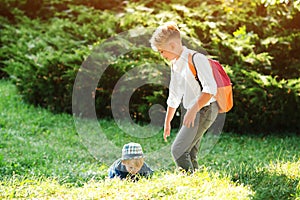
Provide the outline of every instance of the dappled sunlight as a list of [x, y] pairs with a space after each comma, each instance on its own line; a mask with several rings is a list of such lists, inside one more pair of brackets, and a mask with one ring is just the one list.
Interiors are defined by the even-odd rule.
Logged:
[[[300, 147], [299, 143], [300, 117], [300, 77], [300, 0], [146, 0], [116, 0], [112, 1], [102, 0], [5, 0], [0, 2], [1, 41], [0, 60], [0, 199], [170, 199], [174, 200], [207, 199], [220, 200], [245, 199], [293, 199], [300, 200]], [[171, 63], [152, 50], [149, 41], [155, 27], [168, 21], [176, 22], [182, 35], [183, 45], [218, 61], [224, 66], [233, 84], [234, 108], [226, 114], [226, 121], [220, 135], [210, 135], [210, 130], [203, 136], [197, 157], [201, 169], [193, 174], [185, 174], [176, 170], [176, 165], [172, 157], [171, 148], [183, 121], [184, 109], [178, 109], [172, 122], [172, 130], [168, 141], [164, 141], [165, 109], [168, 95]], [[131, 142], [141, 143], [146, 162], [155, 172], [150, 179], [141, 178], [137, 182], [108, 178], [108, 167], [122, 155], [122, 145]]]
[[290, 179], [300, 181], [300, 158], [297, 158], [299, 159], [293, 162], [289, 161], [286, 162], [282, 161], [271, 162], [269, 166], [267, 167], [267, 171], [270, 173], [278, 175], [284, 175]]
[[82, 198], [85, 199], [167, 199], [189, 200], [195, 197], [199, 198], [220, 199], [238, 199], [242, 200], [251, 199], [251, 196], [255, 194], [249, 187], [235, 184], [227, 178], [221, 178], [220, 175], [209, 173], [205, 169], [204, 171], [195, 173], [191, 175], [187, 175], [180, 172], [170, 172], [155, 174], [150, 180], [143, 178], [138, 182], [134, 182], [126, 180], [112, 179], [107, 179], [98, 181], [92, 180], [88, 182], [81, 187], [75, 187], [68, 184], [60, 184], [57, 180], [53, 179], [40, 178], [36, 179], [25, 179], [13, 178], [7, 181], [0, 181], [0, 197], [5, 198], [31, 198], [46, 199], [51, 198], [74, 199]]

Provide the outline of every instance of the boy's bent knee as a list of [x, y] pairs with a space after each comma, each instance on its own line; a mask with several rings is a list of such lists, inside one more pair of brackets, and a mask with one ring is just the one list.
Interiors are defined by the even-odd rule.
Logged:
[[177, 154], [177, 153], [175, 145], [173, 144], [171, 147], [171, 153], [174, 159], [176, 159], [176, 156], [178, 159]]
[[185, 152], [182, 152], [179, 147], [175, 144], [174, 146], [174, 143], [171, 147], [171, 153], [174, 159], [175, 160], [176, 160], [182, 156]]

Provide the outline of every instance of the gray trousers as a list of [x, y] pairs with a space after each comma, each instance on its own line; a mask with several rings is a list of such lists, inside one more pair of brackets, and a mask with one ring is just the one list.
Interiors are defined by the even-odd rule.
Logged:
[[214, 102], [209, 105], [204, 107], [197, 113], [194, 125], [194, 127], [187, 128], [184, 124], [180, 129], [172, 145], [171, 150], [172, 156], [175, 161], [177, 166], [187, 171], [191, 171], [192, 172], [196, 169], [198, 169], [198, 165], [197, 156], [201, 139], [204, 134], [214, 122], [218, 114], [218, 106], [216, 102]]

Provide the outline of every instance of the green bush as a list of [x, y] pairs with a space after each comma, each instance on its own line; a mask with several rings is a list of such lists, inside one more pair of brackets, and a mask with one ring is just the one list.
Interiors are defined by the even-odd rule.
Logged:
[[33, 0], [2, 0], [0, 3], [0, 10], [1, 15], [7, 17], [13, 22], [15, 21], [15, 9], [22, 11], [26, 16], [32, 19], [40, 19], [47, 20], [55, 16], [56, 12], [63, 12], [69, 9], [69, 6], [77, 6], [82, 5], [86, 7], [93, 8], [101, 10], [122, 10], [123, 6], [123, 1], [121, 0], [108, 1], [104, 0], [37, 0], [39, 1]]
[[[110, 65], [99, 82], [98, 87], [101, 87], [101, 90], [97, 90], [96, 96], [96, 109], [98, 116], [102, 118], [107, 116], [108, 112], [111, 117], [111, 93], [116, 92], [115, 85], [125, 73], [133, 69], [135, 69], [141, 73], [137, 76], [135, 75], [131, 78], [129, 83], [123, 82], [127, 85], [121, 86], [120, 90], [124, 90], [123, 93], [133, 94], [130, 99], [130, 109], [129, 107], [130, 116], [136, 121], [150, 121], [148, 111], [152, 104], [156, 104], [165, 105], [165, 102], [167, 89], [159, 84], [159, 80], [161, 77], [156, 75], [159, 70], [155, 68], [157, 68], [157, 61], [160, 60], [163, 62], [161, 58], [160, 58], [155, 54], [148, 48], [143, 47], [135, 50], [134, 49], [127, 53], [121, 56], [114, 62]], [[153, 82], [157, 82], [157, 84], [147, 84], [142, 86], [138, 88], [132, 93], [132, 88], [125, 88], [129, 86], [139, 85], [140, 82], [147, 83]]]
[[[276, 2], [270, 6], [265, 6], [269, 1], [261, 2], [243, 1], [236, 4], [228, 2], [214, 1], [197, 2], [188, 0], [181, 3], [174, 1], [170, 4], [162, 3], [158, 4], [153, 1], [129, 3], [114, 11], [105, 11], [92, 8], [93, 2], [79, 1], [73, 2], [67, 1], [43, 1], [41, 8], [34, 16], [29, 16], [23, 8], [27, 1], [8, 1], [1, 2], [6, 5], [16, 5], [15, 8], [7, 8], [15, 18], [1, 17], [1, 47], [0, 52], [2, 77], [8, 75], [16, 84], [20, 92], [28, 102], [48, 108], [56, 112], [72, 112], [71, 107], [72, 92], [75, 78], [79, 68], [84, 60], [89, 57], [91, 50], [98, 47], [106, 39], [133, 28], [142, 27], [155, 28], [160, 21], [174, 20], [178, 22], [185, 39], [184, 43], [196, 49], [202, 50], [196, 46], [207, 49], [208, 53], [226, 66], [233, 83], [234, 93], [234, 108], [227, 116], [226, 130], [239, 131], [299, 131], [299, 76], [299, 36], [299, 28], [295, 21], [299, 16], [300, 5], [296, 2], [287, 4]], [[112, 59], [109, 66], [100, 80], [95, 94], [94, 88], [86, 90], [86, 95], [95, 95], [96, 109], [99, 118], [111, 117], [111, 96], [116, 82], [127, 72], [135, 68], [140, 69], [146, 66], [152, 66], [156, 63], [167, 64], [159, 56], [148, 48], [138, 48], [131, 49], [128, 53]], [[168, 89], [158, 84], [147, 84], [134, 92], [130, 101], [130, 114], [133, 119], [139, 122], [149, 122], [148, 109], [155, 104], [165, 105]], [[150, 68], [144, 73], [148, 75], [144, 81], [156, 80], [154, 73]], [[46, 8], [52, 10], [48, 15], [41, 11]], [[91, 79], [95, 76], [86, 76]], [[146, 42], [150, 38], [144, 38]]]
[[[192, 8], [186, 8], [185, 14], [188, 19], [184, 21], [187, 25], [194, 28], [198, 38], [203, 42], [203, 46], [208, 49], [209, 53], [219, 58], [221, 62], [231, 65], [238, 63], [244, 64], [254, 70], [266, 75], [270, 74], [278, 76], [280, 78], [298, 78], [300, 66], [299, 56], [300, 52], [299, 41], [299, 27], [296, 21], [299, 17], [300, 6], [299, 2], [292, 3], [288, 4], [275, 1], [274, 5], [265, 6], [271, 1], [265, 1], [265, 5], [258, 1], [242, 1], [234, 3], [221, 3], [217, 6], [204, 1], [199, 6]], [[197, 15], [194, 13], [202, 13]]]
[[[57, 112], [71, 112], [71, 99], [73, 84], [76, 74], [82, 62], [91, 50], [88, 44], [94, 40], [99, 39], [96, 34], [104, 34], [101, 30], [102, 26], [99, 25], [100, 30], [94, 31], [97, 33], [91, 37], [87, 29], [78, 29], [79, 25], [67, 19], [59, 18], [53, 18], [51, 23], [42, 23], [38, 20], [31, 20], [27, 17], [23, 16], [17, 26], [6, 25], [6, 29], [0, 34], [3, 34], [2, 41], [7, 44], [0, 51], [1, 57], [4, 57], [5, 70], [16, 84], [20, 92], [28, 102], [45, 107]], [[18, 43], [14, 43], [15, 38], [10, 35], [14, 35], [18, 39]]]
[[[0, 57], [1, 57], [0, 64], [0, 78], [3, 78], [8, 77], [8, 74], [3, 70], [5, 65], [4, 65], [3, 61], [7, 59], [7, 57], [5, 57], [3, 53], [2, 53]], [[5, 18], [1, 16], [0, 17], [0, 32], [6, 31], [4, 30], [5, 28], [5, 24], [8, 24], [8, 20]], [[4, 45], [10, 43], [8, 42], [4, 43], [3, 37], [1, 37], [0, 40], [0, 46], [3, 47]], [[0, 52], [2, 52], [1, 49]]]
[[[226, 130], [233, 130], [237, 132], [244, 132], [245, 130], [250, 131], [270, 133], [275, 132], [294, 131], [298, 131], [300, 127], [298, 122], [300, 117], [299, 112], [294, 112], [300, 109], [299, 93], [300, 89], [300, 79], [278, 80], [276, 78], [269, 75], [262, 75], [254, 71], [238, 70], [233, 69], [234, 73], [230, 74], [233, 82], [234, 98], [234, 105], [233, 110], [228, 113], [227, 120]], [[240, 65], [235, 67], [240, 68]]]

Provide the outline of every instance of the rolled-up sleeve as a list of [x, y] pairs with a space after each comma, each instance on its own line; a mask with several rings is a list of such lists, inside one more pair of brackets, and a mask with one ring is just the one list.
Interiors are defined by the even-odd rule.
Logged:
[[175, 75], [172, 71], [171, 76], [171, 78], [169, 86], [169, 95], [167, 101], [167, 105], [170, 107], [174, 108], [178, 108], [181, 102], [181, 101], [183, 94], [183, 93], [178, 85], [178, 83], [176, 83], [175, 76]]
[[194, 62], [197, 70], [197, 74], [199, 79], [201, 83], [203, 88], [202, 92], [211, 94], [215, 96], [217, 92], [217, 85], [215, 81], [211, 67], [207, 58], [205, 55], [197, 53], [194, 57]]

